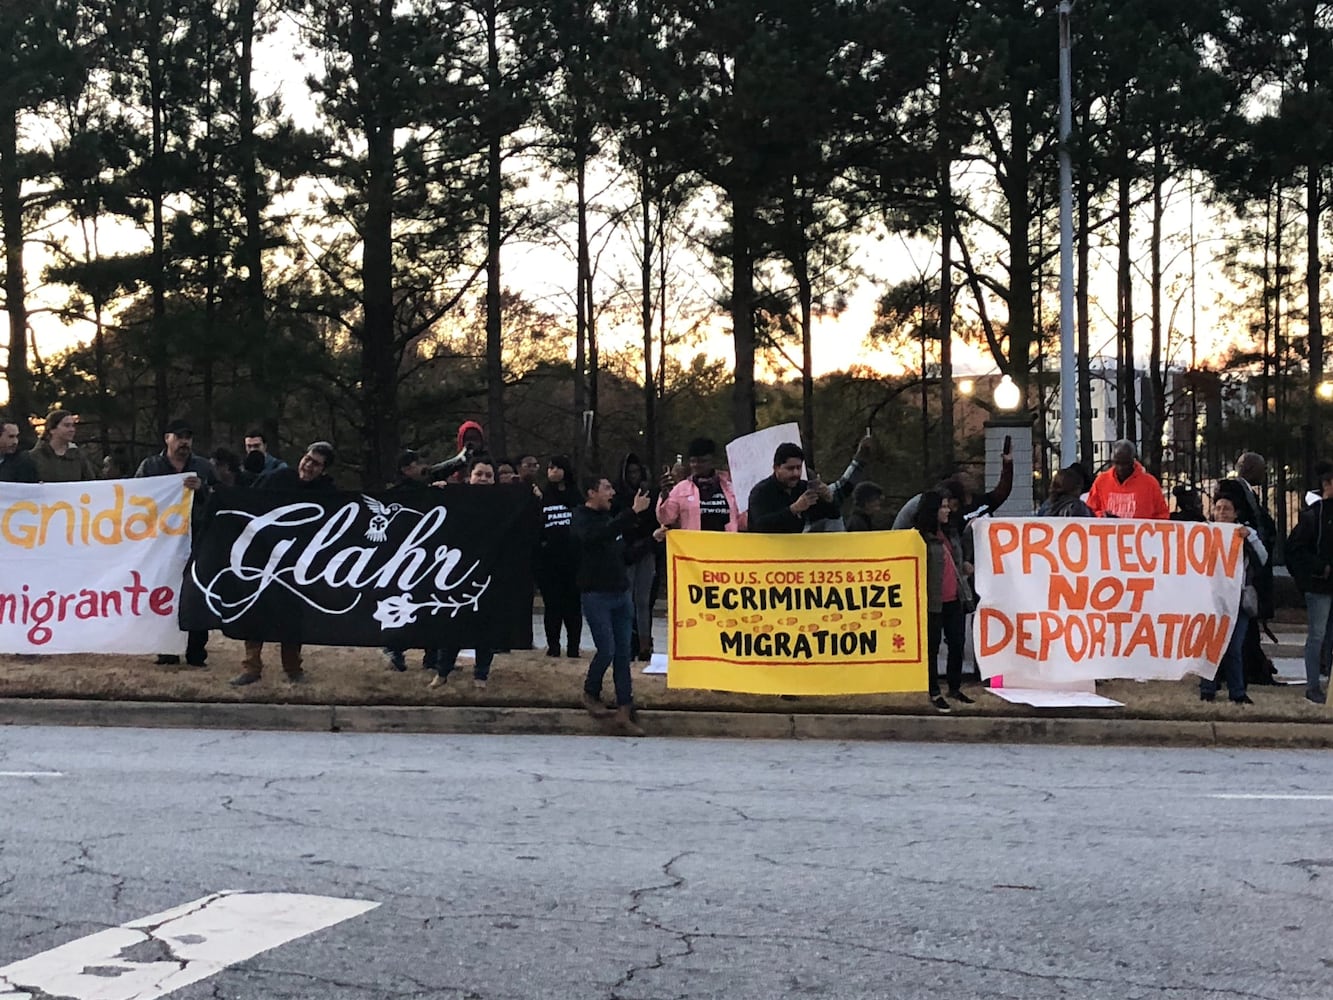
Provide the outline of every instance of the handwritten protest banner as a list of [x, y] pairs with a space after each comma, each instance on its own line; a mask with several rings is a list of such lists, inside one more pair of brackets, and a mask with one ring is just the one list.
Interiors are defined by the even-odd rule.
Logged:
[[1179, 679], [1189, 672], [1212, 675], [1229, 641], [1241, 597], [1244, 540], [1236, 525], [1171, 521], [1070, 518], [1066, 519], [983, 519], [973, 523], [977, 590], [981, 599], [973, 624], [977, 663], [983, 676], [1004, 675], [1006, 687], [1018, 675], [1054, 681], [1090, 680], [1102, 678]]
[[668, 686], [772, 694], [851, 694], [926, 690], [926, 640], [925, 547], [918, 533], [905, 531], [846, 534], [771, 535], [689, 531], [668, 532], [668, 582], [671, 629]]
[[183, 487], [184, 475], [117, 481], [32, 485], [0, 484], [0, 644], [1, 653], [183, 653], [186, 638], [177, 625], [179, 591], [190, 544], [190, 521], [193, 493]]

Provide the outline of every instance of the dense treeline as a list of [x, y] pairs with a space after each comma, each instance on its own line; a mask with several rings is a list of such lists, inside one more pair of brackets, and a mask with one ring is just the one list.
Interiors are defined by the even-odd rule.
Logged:
[[[204, 437], [225, 438], [262, 419], [270, 435], [326, 434], [357, 445], [364, 480], [384, 481], [399, 445], [443, 438], [457, 417], [484, 412], [497, 451], [567, 442], [595, 460], [603, 447], [632, 443], [656, 463], [699, 415], [678, 404], [698, 391], [702, 368], [679, 365], [680, 342], [720, 309], [735, 345], [729, 404], [712, 431], [750, 431], [762, 406], [756, 360], [782, 358], [803, 375], [800, 414], [809, 443], [840, 451], [860, 414], [841, 413], [817, 429], [810, 332], [817, 316], [837, 312], [858, 276], [852, 251], [871, 234], [900, 234], [936, 248], [923, 273], [884, 294], [875, 336], [921, 343], [921, 371], [938, 389], [931, 429], [941, 459], [954, 457], [951, 345], [970, 337], [1043, 406], [1052, 362], [1057, 75], [1056, 4], [1010, 0], [710, 0], [551, 0], [32, 0], [0, 6], [0, 201], [11, 409], [33, 415], [58, 398], [81, 412], [104, 448], [149, 446], [166, 418], [188, 411]], [[1212, 367], [1258, 366], [1264, 427], [1310, 426], [1322, 442], [1316, 391], [1323, 378], [1322, 268], [1333, 145], [1333, 5], [1306, 0], [1082, 0], [1075, 9], [1074, 156], [1082, 454], [1092, 453], [1091, 356], [1114, 352], [1120, 369], [1116, 432], [1143, 441], [1146, 463], [1159, 470], [1190, 307], [1179, 276], [1228, 269], [1250, 351]], [[558, 245], [568, 253], [568, 309], [525, 300], [501, 266], [503, 246]], [[87, 346], [50, 359], [32, 351], [32, 311], [52, 309], [91, 334]], [[684, 276], [711, 266], [719, 293], [711, 303]], [[635, 351], [608, 350], [608, 329], [638, 328]], [[276, 91], [268, 82], [295, 50], [302, 63]], [[1148, 358], [1147, 400], [1133, 376], [1134, 358]], [[1205, 206], [1214, 231], [1194, 232], [1194, 206]], [[881, 386], [881, 406], [904, 388]]]

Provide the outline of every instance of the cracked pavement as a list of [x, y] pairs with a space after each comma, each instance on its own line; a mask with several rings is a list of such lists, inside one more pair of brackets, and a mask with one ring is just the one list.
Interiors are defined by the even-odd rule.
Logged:
[[[72, 940], [226, 890], [308, 893], [379, 901], [378, 910], [264, 953], [170, 995], [185, 1000], [428, 998], [475, 1000], [831, 997], [1207, 1000], [1333, 997], [1333, 944], [1326, 930], [1333, 894], [1333, 800], [1209, 799], [1209, 793], [1333, 794], [1333, 756], [1314, 752], [566, 738], [237, 733], [41, 728], [0, 728], [0, 771], [62, 771], [63, 777], [0, 778], [0, 967]], [[148, 927], [143, 941], [118, 957], [126, 963], [181, 961]]]

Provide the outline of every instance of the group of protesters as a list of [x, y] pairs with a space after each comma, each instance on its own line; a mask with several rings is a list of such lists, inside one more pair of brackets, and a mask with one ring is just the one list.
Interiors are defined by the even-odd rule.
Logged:
[[[425, 490], [450, 484], [524, 484], [540, 509], [540, 532], [532, 567], [542, 611], [546, 656], [579, 658], [585, 621], [595, 648], [580, 695], [582, 706], [626, 735], [642, 735], [634, 713], [630, 663], [651, 660], [653, 609], [661, 589], [664, 535], [669, 530], [783, 533], [868, 530], [890, 526], [883, 488], [866, 477], [873, 446], [868, 434], [838, 478], [828, 483], [808, 467], [800, 444], [783, 442], [773, 455], [773, 471], [740, 503], [712, 439], [700, 436], [655, 475], [631, 452], [613, 474], [579, 475], [569, 455], [521, 453], [512, 460], [489, 455], [483, 426], [470, 420], [459, 427], [450, 458], [433, 464], [418, 449], [401, 452], [389, 492]], [[987, 492], [956, 471], [905, 503], [890, 522], [893, 529], [919, 531], [927, 548], [928, 699], [940, 713], [973, 701], [963, 690], [966, 619], [976, 606], [971, 522], [999, 510], [1011, 494], [1014, 470], [1007, 440], [999, 481]], [[1215, 676], [1201, 679], [1200, 696], [1211, 702], [1224, 681], [1232, 703], [1251, 704], [1246, 683], [1273, 683], [1274, 670], [1260, 647], [1261, 630], [1274, 613], [1272, 566], [1277, 530], [1257, 491], [1268, 473], [1262, 456], [1248, 452], [1239, 458], [1234, 479], [1221, 480], [1212, 499], [1213, 520], [1240, 524], [1245, 536], [1245, 577], [1235, 631]], [[329, 441], [312, 442], [293, 468], [270, 453], [262, 430], [248, 431], [241, 455], [220, 447], [207, 459], [193, 452], [190, 422], [177, 419], [164, 428], [163, 451], [142, 461], [134, 476], [187, 475], [186, 486], [207, 491], [218, 485], [280, 490], [332, 490], [336, 451]], [[1161, 483], [1141, 466], [1132, 443], [1120, 440], [1113, 448], [1110, 468], [1092, 478], [1077, 464], [1057, 473], [1038, 516], [1205, 519], [1197, 490], [1176, 487], [1177, 511], [1170, 512]], [[1307, 699], [1323, 704], [1320, 670], [1333, 653], [1333, 503], [1332, 462], [1321, 472], [1320, 487], [1287, 542], [1288, 565], [1305, 594], [1311, 618], [1306, 645]], [[119, 475], [113, 462], [100, 474], [76, 442], [77, 416], [58, 409], [48, 415], [41, 441], [29, 452], [18, 451], [18, 424], [0, 416], [0, 482], [71, 482]], [[448, 683], [461, 651], [457, 648], [426, 649], [422, 663], [436, 688]], [[230, 683], [242, 687], [261, 679], [263, 643], [246, 642], [242, 670]], [[292, 683], [304, 679], [300, 644], [281, 643], [281, 666]], [[474, 652], [473, 684], [485, 688], [497, 650], [483, 645]], [[206, 665], [207, 632], [190, 632], [184, 661], [193, 667]], [[406, 671], [406, 649], [385, 648], [386, 663], [393, 670]], [[602, 690], [607, 670], [613, 674], [614, 706], [603, 703]], [[945, 698], [935, 663], [946, 645]], [[195, 503], [196, 530], [208, 505]], [[179, 663], [178, 657], [164, 653], [158, 663]]]

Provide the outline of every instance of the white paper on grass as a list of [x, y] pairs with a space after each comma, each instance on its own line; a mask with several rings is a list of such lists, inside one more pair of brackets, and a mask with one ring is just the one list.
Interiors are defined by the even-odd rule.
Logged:
[[1073, 691], [1040, 690], [1003, 687], [986, 689], [992, 694], [1011, 703], [1024, 704], [1040, 708], [1100, 708], [1123, 707], [1123, 703], [1093, 693]]
[[[736, 439], [726, 446], [727, 459], [737, 504], [742, 513], [748, 510], [748, 501], [751, 490], [761, 481], [772, 474], [774, 453], [779, 445], [789, 442], [801, 444], [800, 428], [797, 423], [791, 422], [763, 429]], [[803, 477], [808, 478], [808, 472], [803, 470]]]

